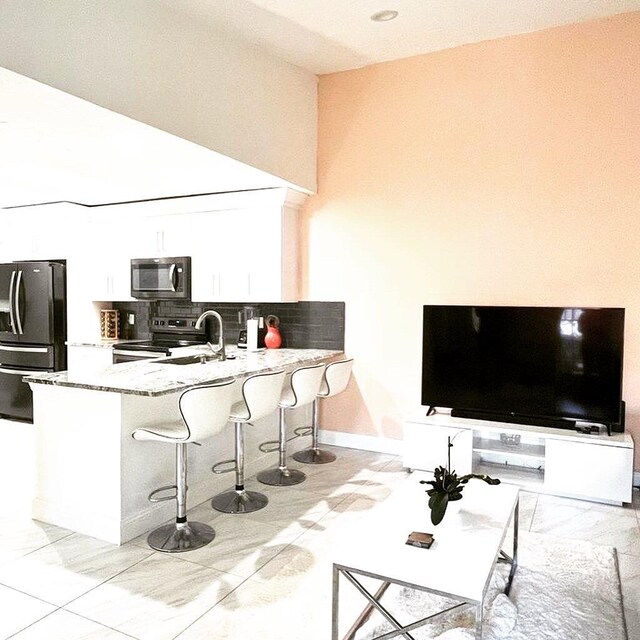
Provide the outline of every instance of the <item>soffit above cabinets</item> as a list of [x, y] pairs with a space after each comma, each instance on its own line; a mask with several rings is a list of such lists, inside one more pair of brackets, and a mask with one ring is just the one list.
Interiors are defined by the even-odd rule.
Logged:
[[62, 92], [5, 69], [0, 68], [0, 156], [0, 209], [48, 202], [69, 201], [90, 205], [146, 199], [286, 186], [286, 181], [205, 148]]
[[[203, 22], [225, 28], [279, 56], [289, 62], [318, 74], [330, 73], [449, 48], [465, 44], [536, 31], [552, 27], [581, 22], [621, 13], [640, 10], [640, 0], [391, 0], [206, 0], [182, 0], [182, 10], [192, 12]], [[369, 17], [380, 10], [397, 10], [398, 18], [387, 22], [374, 22]], [[174, 0], [155, 0], [166, 3]]]

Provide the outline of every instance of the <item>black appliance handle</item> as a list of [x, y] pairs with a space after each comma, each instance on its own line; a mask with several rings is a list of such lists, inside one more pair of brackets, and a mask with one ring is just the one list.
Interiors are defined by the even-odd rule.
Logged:
[[177, 272], [176, 267], [178, 266], [174, 263], [170, 265], [169, 278], [172, 291], [175, 292], [177, 291], [178, 280], [177, 279]]
[[17, 332], [20, 336], [24, 334], [20, 312], [20, 287], [22, 279], [23, 271], [19, 269], [16, 283], [15, 296], [15, 308], [17, 327]]
[[11, 326], [12, 333], [17, 335], [15, 318], [14, 307], [14, 301], [15, 281], [17, 273], [15, 269], [11, 275], [10, 285], [9, 292], [9, 310]]

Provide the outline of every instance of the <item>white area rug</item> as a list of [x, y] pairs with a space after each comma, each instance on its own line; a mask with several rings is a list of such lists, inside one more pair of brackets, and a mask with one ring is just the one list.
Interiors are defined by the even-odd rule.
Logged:
[[[627, 640], [615, 549], [595, 546], [581, 541], [567, 541], [523, 531], [520, 536], [519, 566], [508, 598], [502, 593], [509, 565], [499, 564], [485, 602], [484, 640]], [[453, 601], [391, 584], [381, 601], [401, 624], [407, 624], [453, 605]], [[411, 632], [415, 640], [473, 640], [475, 631], [475, 609], [471, 606]], [[355, 637], [359, 640], [373, 638], [393, 629], [376, 611]]]

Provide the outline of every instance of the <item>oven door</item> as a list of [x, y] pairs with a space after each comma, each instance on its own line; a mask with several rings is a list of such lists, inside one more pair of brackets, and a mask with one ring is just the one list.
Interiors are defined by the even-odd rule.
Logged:
[[191, 294], [190, 275], [190, 257], [180, 257], [176, 258], [131, 259], [131, 295], [136, 298], [143, 299], [189, 299]]

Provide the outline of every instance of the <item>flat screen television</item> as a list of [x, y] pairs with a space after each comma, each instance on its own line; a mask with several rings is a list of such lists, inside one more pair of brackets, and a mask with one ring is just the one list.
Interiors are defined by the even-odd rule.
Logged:
[[576, 421], [604, 424], [609, 430], [623, 431], [622, 380], [624, 328], [624, 308], [476, 306], [454, 306], [426, 305], [423, 314], [422, 402], [425, 406], [451, 408], [453, 415], [526, 424], [573, 428]]

